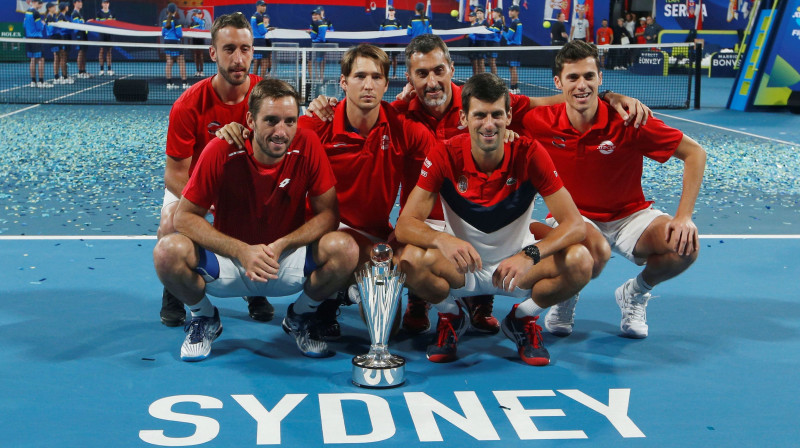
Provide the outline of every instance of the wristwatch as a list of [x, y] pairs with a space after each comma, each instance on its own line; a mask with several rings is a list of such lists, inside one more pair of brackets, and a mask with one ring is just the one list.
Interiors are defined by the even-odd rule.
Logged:
[[606, 100], [606, 98], [607, 94], [612, 93], [614, 92], [611, 90], [605, 90], [601, 92], [600, 92], [598, 96], [601, 100]]
[[541, 259], [539, 249], [534, 243], [533, 245], [529, 245], [523, 248], [523, 252], [525, 255], [533, 260], [534, 265], [538, 264]]

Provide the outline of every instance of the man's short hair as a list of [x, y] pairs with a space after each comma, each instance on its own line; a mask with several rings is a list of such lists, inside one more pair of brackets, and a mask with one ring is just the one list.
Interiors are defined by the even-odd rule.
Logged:
[[422, 34], [412, 39], [410, 43], [406, 46], [405, 53], [406, 60], [408, 61], [414, 53], [427, 54], [437, 49], [441, 49], [448, 63], [453, 63], [447, 45], [438, 35], [432, 34]]
[[346, 77], [349, 76], [358, 57], [364, 57], [374, 60], [382, 70], [383, 76], [388, 76], [391, 62], [389, 56], [381, 49], [376, 46], [369, 44], [363, 43], [348, 49], [343, 56], [341, 62], [341, 74]]
[[597, 47], [593, 44], [578, 40], [574, 40], [565, 44], [558, 52], [555, 58], [553, 73], [554, 76], [560, 76], [565, 63], [574, 63], [590, 57], [594, 58], [594, 59], [599, 71], [599, 57]]
[[274, 78], [267, 78], [257, 83], [250, 93], [248, 101], [248, 111], [255, 117], [258, 113], [265, 98], [278, 99], [286, 97], [290, 97], [294, 98], [297, 106], [299, 116], [299, 110], [301, 98], [297, 92], [290, 84], [285, 81]]
[[503, 80], [490, 72], [487, 72], [471, 76], [462, 88], [462, 108], [466, 116], [469, 113], [470, 101], [473, 97], [484, 102], [493, 103], [497, 101], [501, 98], [505, 98], [505, 111], [510, 113], [510, 98], [509, 91]]
[[218, 16], [214, 21], [211, 28], [211, 42], [213, 47], [216, 42], [216, 37], [219, 30], [226, 27], [233, 27], [237, 29], [247, 29], [252, 37], [252, 29], [249, 20], [246, 19], [243, 14], [239, 12]]

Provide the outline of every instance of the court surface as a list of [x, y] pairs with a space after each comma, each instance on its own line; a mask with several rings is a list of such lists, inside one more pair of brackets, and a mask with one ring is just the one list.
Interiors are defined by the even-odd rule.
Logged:
[[[153, 270], [151, 256], [160, 203], [167, 107], [85, 107], [0, 105], [3, 164], [0, 169], [0, 270], [4, 286], [0, 289], [0, 447], [206, 446], [457, 446], [726, 447], [795, 446], [799, 437], [800, 353], [800, 217], [797, 151], [800, 147], [800, 120], [795, 114], [741, 114], [710, 106], [698, 111], [665, 111], [661, 118], [699, 141], [709, 152], [708, 167], [695, 218], [702, 237], [700, 259], [684, 275], [656, 287], [649, 309], [650, 337], [642, 341], [619, 338], [619, 313], [612, 291], [639, 269], [617, 256], [581, 293], [574, 333], [568, 338], [544, 337], [554, 362], [540, 369], [523, 364], [507, 338], [468, 333], [459, 344], [459, 361], [444, 365], [429, 363], [423, 354], [431, 334], [413, 338], [401, 333], [389, 348], [407, 359], [408, 382], [398, 389], [379, 391], [357, 388], [349, 383], [352, 356], [368, 351], [368, 338], [354, 307], [342, 310], [343, 338], [332, 345], [337, 355], [321, 360], [304, 359], [279, 324], [292, 297], [270, 299], [276, 306], [276, 319], [266, 324], [251, 321], [242, 299], [214, 299], [225, 327], [208, 360], [192, 364], [179, 361], [182, 329], [164, 327], [158, 322], [161, 288]], [[646, 165], [645, 192], [662, 209], [673, 213], [680, 189], [680, 164]], [[504, 317], [513, 302], [509, 298], [497, 298], [494, 315]]]

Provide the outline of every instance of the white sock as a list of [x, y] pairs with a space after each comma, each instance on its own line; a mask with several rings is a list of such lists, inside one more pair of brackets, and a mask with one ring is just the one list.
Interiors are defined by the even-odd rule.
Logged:
[[[454, 298], [452, 295], [450, 295], [440, 303], [433, 305], [439, 313], [444, 313], [458, 315], [460, 314], [459, 299]], [[463, 307], [463, 303], [461, 306]]]
[[208, 295], [204, 295], [202, 299], [196, 304], [189, 307], [192, 317], [214, 317], [214, 307], [207, 296]]
[[640, 272], [634, 280], [633, 285], [635, 292], [644, 294], [650, 292], [653, 288], [653, 286], [649, 285], [643, 278], [642, 272], [641, 274]]
[[538, 306], [533, 300], [534, 299], [529, 298], [517, 305], [515, 313], [515, 318], [521, 318], [529, 316], [536, 316], [540, 314], [544, 309]]
[[321, 303], [311, 298], [303, 291], [298, 298], [294, 303], [293, 308], [294, 313], [303, 314], [308, 313], [315, 312], [317, 308]]

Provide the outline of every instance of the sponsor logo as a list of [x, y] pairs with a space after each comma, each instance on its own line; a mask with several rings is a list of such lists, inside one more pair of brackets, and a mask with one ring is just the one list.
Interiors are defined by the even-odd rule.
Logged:
[[389, 149], [389, 140], [390, 140], [388, 135], [383, 135], [382, 138], [381, 146], [381, 150], [385, 150], [384, 151]]
[[711, 62], [712, 62], [712, 66], [727, 67], [733, 67], [735, 64], [736, 59], [734, 58], [727, 57], [723, 58], [713, 58]]
[[597, 148], [600, 153], [606, 155], [613, 153], [616, 147], [614, 143], [610, 141], [604, 141], [600, 143]]
[[333, 144], [333, 147], [336, 148], [344, 146], [346, 146], [349, 144], [345, 143], [337, 143]]
[[426, 168], [430, 168], [432, 166], [432, 162], [428, 159], [426, 158], [424, 162], [424, 167]]
[[238, 150], [240, 151], [235, 151], [231, 153], [228, 154], [228, 157], [230, 157], [246, 152], [243, 150]]
[[287, 186], [290, 182], [291, 179], [289, 178], [285, 178], [287, 179], [283, 179], [279, 185], [278, 188], [283, 188]]
[[511, 186], [517, 183], [517, 179], [513, 177], [509, 177], [506, 182], [507, 187], [508, 186]]
[[427, 170], [426, 172], [423, 168], [423, 170], [421, 170], [421, 176], [423, 177], [427, 177], [428, 175]]
[[554, 136], [552, 141], [551, 143], [555, 146], [561, 148], [565, 148], [565, 144], [566, 140], [564, 137]]
[[459, 192], [463, 194], [464, 193], [468, 190], [468, 181], [467, 176], [463, 175], [459, 177], [457, 184], [457, 188]]
[[556, 178], [557, 176], [558, 178], [558, 173], [555, 169], [553, 172]]
[[219, 122], [215, 121], [211, 121], [207, 126], [207, 129], [209, 134], [214, 135], [218, 130], [222, 128], [222, 126]]

